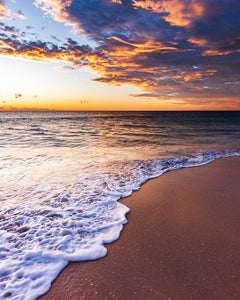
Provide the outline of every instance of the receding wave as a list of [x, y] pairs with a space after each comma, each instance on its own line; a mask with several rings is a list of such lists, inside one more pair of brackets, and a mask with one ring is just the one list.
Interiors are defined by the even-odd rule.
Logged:
[[[43, 294], [49, 289], [52, 282], [69, 261], [78, 261], [98, 259], [106, 255], [106, 249], [103, 243], [110, 243], [118, 238], [123, 226], [126, 222], [126, 215], [130, 209], [117, 201], [122, 197], [130, 195], [134, 190], [138, 190], [141, 184], [151, 178], [157, 177], [168, 171], [186, 167], [199, 166], [210, 162], [217, 158], [240, 155], [240, 152], [218, 152], [214, 151], [170, 159], [116, 162], [106, 164], [101, 172], [77, 181], [72, 173], [71, 181], [65, 179], [57, 180], [54, 173], [45, 182], [22, 178], [24, 183], [19, 191], [20, 186], [8, 186], [8, 191], [2, 193], [0, 223], [1, 240], [0, 255], [0, 290], [2, 290], [1, 298], [16, 299], [34, 299]], [[51, 162], [51, 158], [38, 156], [31, 160], [34, 167], [47, 161]], [[25, 164], [29, 169], [30, 161]], [[14, 199], [15, 204], [11, 203], [10, 199]]]
[[120, 198], [128, 196], [149, 179], [160, 176], [166, 172], [185, 167], [199, 166], [210, 162], [217, 158], [240, 155], [240, 112], [90, 112], [0, 112], [0, 267], [0, 299], [34, 299], [48, 291], [52, 282], [69, 261], [96, 259], [106, 255], [104, 244], [114, 241], [118, 238], [123, 226], [127, 222], [126, 217], [129, 209], [118, 201]]

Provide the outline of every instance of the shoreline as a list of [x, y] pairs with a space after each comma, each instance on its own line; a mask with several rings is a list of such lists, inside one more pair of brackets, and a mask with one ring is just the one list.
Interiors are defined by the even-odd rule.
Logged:
[[158, 299], [194, 300], [201, 299], [240, 299], [240, 187], [239, 183], [240, 173], [240, 157], [218, 159], [202, 167], [184, 168], [168, 172], [157, 178], [149, 180], [141, 186], [140, 190], [135, 192], [130, 196], [119, 201], [131, 209], [127, 216], [128, 222], [124, 227], [119, 239], [111, 244], [104, 245], [108, 251], [107, 256], [96, 261], [78, 262], [71, 262], [54, 281], [48, 293], [38, 298], [42, 300], [61, 299]]

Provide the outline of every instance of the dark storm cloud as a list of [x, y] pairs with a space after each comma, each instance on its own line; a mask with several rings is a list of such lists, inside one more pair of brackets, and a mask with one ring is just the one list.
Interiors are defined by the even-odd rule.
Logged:
[[234, 51], [240, 49], [240, 20], [239, 16], [240, 10], [240, 1], [234, 0], [204, 0], [204, 14], [200, 17], [193, 20], [189, 26], [188, 30], [190, 35], [197, 40], [203, 40], [207, 44], [213, 45], [220, 51]]
[[79, 28], [84, 30], [87, 34], [96, 40], [109, 44], [107, 38], [114, 36], [122, 39], [128, 42], [140, 44], [146, 42], [153, 36], [155, 40], [165, 41], [167, 43], [172, 40], [176, 33], [176, 32], [162, 17], [163, 13], [156, 13], [134, 8], [132, 1], [122, 1], [122, 4], [117, 3], [113, 3], [110, 1], [94, 1], [94, 5], [91, 0], [83, 1], [78, 1], [74, 0], [71, 5], [65, 10], [69, 15], [70, 20], [79, 24]]

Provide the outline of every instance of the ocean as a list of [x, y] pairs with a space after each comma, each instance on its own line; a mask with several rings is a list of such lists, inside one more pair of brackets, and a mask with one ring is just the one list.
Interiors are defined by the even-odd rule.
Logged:
[[51, 283], [70, 261], [94, 260], [106, 256], [104, 244], [112, 242], [118, 238], [125, 222], [129, 209], [117, 201], [121, 198], [128, 196], [150, 178], [158, 177], [168, 171], [185, 167], [201, 166], [221, 157], [240, 155], [240, 112], [0, 112], [0, 265], [0, 299], [35, 299], [49, 290]]

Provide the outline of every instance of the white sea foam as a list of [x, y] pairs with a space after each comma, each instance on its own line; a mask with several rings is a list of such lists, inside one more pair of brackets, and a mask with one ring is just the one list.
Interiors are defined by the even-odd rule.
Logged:
[[[39, 113], [0, 113], [0, 276], [0, 299], [35, 299], [49, 290], [52, 282], [69, 261], [91, 260], [103, 257], [107, 253], [103, 243], [110, 243], [118, 238], [123, 226], [127, 222], [126, 217], [129, 209], [117, 201], [122, 197], [128, 196], [148, 179], [157, 177], [168, 171], [182, 168], [202, 165], [220, 157], [239, 155], [239, 132], [238, 115], [209, 116], [182, 114], [169, 115], [164, 113]], [[209, 125], [213, 133], [209, 132]], [[224, 123], [227, 117], [229, 122]]]
[[[136, 161], [130, 162], [113, 162], [105, 167], [100, 174], [90, 174], [81, 181], [76, 180], [76, 167], [72, 161], [70, 170], [65, 161], [64, 169], [68, 171], [68, 176], [58, 177], [56, 172], [44, 167], [47, 164], [53, 164], [52, 157], [41, 159], [41, 170], [37, 174], [33, 171], [39, 162], [39, 156], [29, 162], [19, 162], [13, 169], [5, 158], [0, 171], [4, 184], [1, 188], [2, 205], [0, 219], [1, 223], [0, 230], [0, 287], [1, 293], [0, 298], [17, 299], [34, 299], [38, 296], [43, 294], [49, 289], [52, 282], [69, 261], [78, 261], [99, 259], [107, 254], [103, 243], [110, 243], [118, 238], [123, 225], [127, 222], [125, 217], [130, 209], [116, 201], [121, 198], [130, 195], [133, 190], [139, 189], [140, 185], [150, 178], [159, 176], [167, 171], [185, 167], [200, 166], [220, 157], [236, 155], [240, 153], [216, 152], [172, 159]], [[28, 174], [27, 178], [23, 176], [24, 172]], [[11, 182], [7, 183], [7, 178], [11, 178]]]

